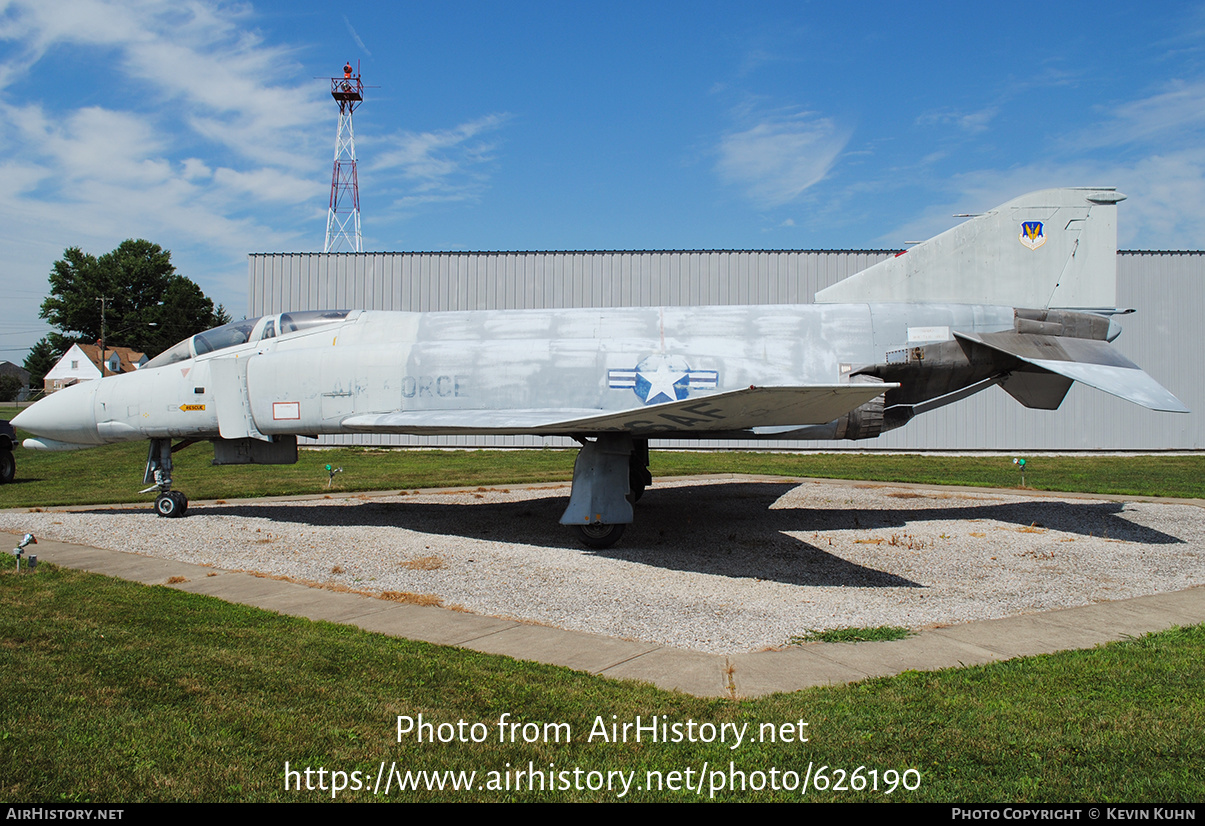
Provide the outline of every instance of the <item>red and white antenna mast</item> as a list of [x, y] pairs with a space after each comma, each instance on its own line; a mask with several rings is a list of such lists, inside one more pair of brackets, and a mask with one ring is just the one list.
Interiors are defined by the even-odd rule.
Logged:
[[348, 251], [363, 252], [353, 120], [353, 113], [363, 100], [363, 86], [358, 63], [355, 73], [349, 61], [343, 68], [343, 77], [331, 77], [331, 93], [339, 108], [339, 113], [324, 252], [339, 251], [342, 242], [346, 243]]

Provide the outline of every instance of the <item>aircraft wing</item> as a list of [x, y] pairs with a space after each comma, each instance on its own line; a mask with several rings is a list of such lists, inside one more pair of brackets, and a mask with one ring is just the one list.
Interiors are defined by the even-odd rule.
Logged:
[[1091, 339], [1006, 332], [979, 334], [955, 331], [955, 338], [984, 346], [1046, 371], [1080, 382], [1150, 409], [1169, 412], [1190, 412], [1178, 399], [1135, 364], [1117, 352], [1105, 341]]
[[754, 387], [615, 412], [604, 412], [594, 409], [478, 410], [426, 410], [354, 415], [341, 422], [350, 431], [439, 435], [478, 433], [504, 435], [565, 435], [607, 432], [626, 432], [641, 436], [663, 433], [740, 431], [763, 426], [825, 424], [899, 385], [890, 383], [773, 387]]

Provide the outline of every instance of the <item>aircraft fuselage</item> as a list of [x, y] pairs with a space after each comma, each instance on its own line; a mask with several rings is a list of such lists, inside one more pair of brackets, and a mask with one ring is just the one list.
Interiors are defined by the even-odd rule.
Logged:
[[[747, 388], [841, 384], [858, 368], [884, 362], [889, 352], [952, 340], [951, 330], [991, 332], [1013, 328], [1013, 308], [958, 305], [837, 305], [741, 306], [438, 312], [351, 312], [345, 319], [280, 336], [263, 337], [266, 328], [280, 329], [276, 316], [256, 320], [249, 341], [160, 366], [67, 388], [41, 404], [75, 410], [56, 426], [44, 422], [37, 434], [60, 442], [87, 445], [152, 438], [234, 438], [349, 433], [345, 421], [354, 416], [402, 411], [619, 411]], [[672, 419], [654, 423], [649, 432], [698, 438], [696, 429], [676, 427]], [[472, 427], [415, 425], [418, 433], [457, 433]], [[530, 433], [534, 428], [520, 424], [485, 428], [492, 432]], [[822, 423], [803, 420], [791, 423], [804, 426]]]

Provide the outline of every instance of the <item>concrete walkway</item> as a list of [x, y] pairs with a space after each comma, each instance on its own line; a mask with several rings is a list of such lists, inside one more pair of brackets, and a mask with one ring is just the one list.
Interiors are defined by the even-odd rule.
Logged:
[[1091, 646], [1176, 626], [1205, 623], [1205, 587], [1139, 598], [924, 631], [901, 641], [854, 644], [813, 644], [768, 652], [714, 655], [476, 615], [441, 608], [407, 605], [350, 593], [330, 591], [282, 580], [156, 558], [41, 539], [26, 550], [38, 554], [38, 560], [151, 585], [161, 585], [294, 616], [352, 625], [368, 631], [568, 667], [611, 678], [639, 680], [700, 696], [748, 697], [895, 674], [908, 670], [929, 670], [1001, 661], [1017, 657]]

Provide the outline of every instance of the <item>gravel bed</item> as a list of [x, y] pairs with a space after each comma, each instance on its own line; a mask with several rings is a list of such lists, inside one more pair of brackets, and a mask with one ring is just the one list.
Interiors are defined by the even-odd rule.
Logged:
[[0, 529], [235, 570], [250, 570], [373, 591], [427, 595], [468, 611], [714, 653], [729, 653], [778, 646], [804, 630], [849, 626], [899, 625], [920, 628], [1061, 608], [1187, 588], [1205, 583], [1205, 509], [1191, 506], [901, 489], [886, 485], [736, 481], [657, 483], [637, 506], [637, 519], [617, 546], [604, 551], [587, 550], [557, 521], [566, 503], [567, 484], [530, 489], [419, 493], [303, 501], [194, 505], [184, 520], [160, 519], [145, 508], [74, 512], [0, 512]]

